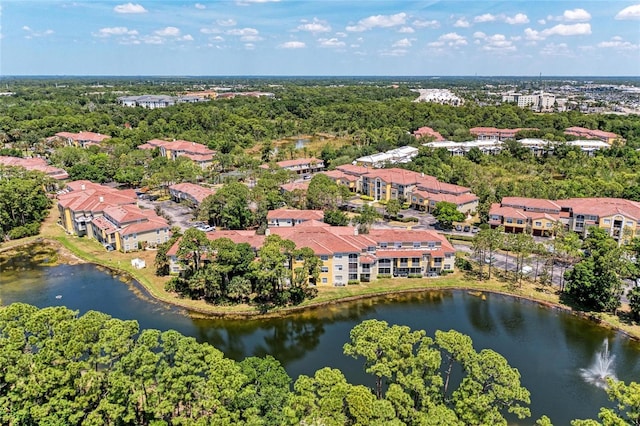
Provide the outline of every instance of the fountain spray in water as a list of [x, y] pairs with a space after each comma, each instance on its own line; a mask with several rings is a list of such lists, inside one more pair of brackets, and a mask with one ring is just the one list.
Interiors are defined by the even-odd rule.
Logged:
[[587, 382], [602, 388], [606, 388], [607, 384], [606, 379], [609, 378], [616, 380], [615, 374], [613, 370], [613, 366], [615, 359], [615, 355], [610, 354], [609, 349], [608, 340], [605, 338], [601, 349], [596, 356], [595, 360], [589, 368], [584, 369], [580, 369], [582, 378]]

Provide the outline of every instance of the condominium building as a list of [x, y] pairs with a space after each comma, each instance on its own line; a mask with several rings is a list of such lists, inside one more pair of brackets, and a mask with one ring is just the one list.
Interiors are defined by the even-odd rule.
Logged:
[[144, 210], [138, 207], [135, 191], [131, 190], [119, 190], [87, 181], [72, 181], [57, 196], [60, 223], [67, 233], [79, 236], [85, 236], [97, 240], [107, 248], [114, 249], [126, 252], [136, 250], [144, 246], [155, 246], [168, 240], [170, 236], [170, 228], [168, 222], [153, 211], [148, 209]]
[[5, 156], [0, 156], [0, 166], [15, 167], [21, 167], [27, 170], [42, 172], [49, 177], [56, 180], [63, 180], [69, 177], [68, 173], [64, 170], [60, 168], [54, 167], [48, 164], [46, 160], [42, 158], [24, 158]]
[[[309, 175], [324, 170], [325, 167], [323, 159], [311, 158], [299, 158], [301, 159], [286, 160], [275, 162], [276, 166], [293, 172], [297, 175], [303, 175], [301, 176]], [[263, 169], [268, 169], [270, 164], [264, 164], [260, 166]]]
[[144, 144], [138, 146], [138, 149], [150, 150], [158, 148], [161, 155], [171, 160], [174, 160], [179, 157], [185, 157], [190, 159], [204, 169], [211, 165], [216, 152], [201, 144], [183, 140], [175, 140], [171, 142], [157, 139], [153, 139]]
[[418, 148], [407, 146], [405, 146], [384, 152], [361, 157], [356, 159], [353, 164], [371, 168], [379, 168], [387, 166], [385, 165], [402, 164], [407, 163], [417, 156], [419, 151]]
[[550, 200], [521, 197], [504, 197], [501, 203], [496, 203], [491, 206], [489, 213], [489, 223], [493, 228], [504, 226], [505, 232], [516, 233], [529, 233], [535, 236], [552, 236], [556, 223], [568, 230], [576, 232], [582, 237], [586, 236], [590, 227], [596, 226], [607, 230], [609, 235], [621, 244], [626, 242], [640, 234], [640, 202], [616, 198], [577, 198], [558, 200], [554, 201]]
[[[538, 156], [547, 153], [552, 153], [557, 146], [561, 144], [579, 148], [584, 153], [590, 156], [594, 155], [596, 151], [610, 148], [610, 145], [603, 141], [590, 139], [586, 140], [578, 140], [563, 142], [558, 142], [535, 138], [525, 138], [517, 140], [522, 146], [529, 149], [534, 155]], [[438, 142], [430, 142], [422, 145], [435, 149], [446, 149], [453, 156], [465, 156], [471, 149], [476, 148], [482, 153], [488, 155], [495, 155], [500, 153], [505, 147], [504, 142], [496, 138], [487, 138], [489, 139], [461, 142], [444, 141]]]
[[204, 199], [216, 192], [212, 189], [191, 183], [180, 183], [169, 186], [169, 193], [172, 199], [177, 202], [181, 202], [185, 200], [193, 206], [197, 208]]
[[565, 134], [589, 139], [596, 139], [606, 143], [610, 146], [615, 140], [621, 141], [625, 140], [619, 135], [615, 133], [594, 129], [594, 130], [586, 128], [573, 126], [568, 128], [564, 131]]
[[[293, 227], [271, 227], [267, 229], [267, 235], [274, 234], [294, 242], [297, 248], [309, 247], [322, 262], [318, 285], [323, 286], [345, 286], [349, 281], [368, 282], [381, 277], [435, 276], [454, 269], [455, 249], [443, 236], [428, 230], [392, 230], [372, 229], [369, 234], [358, 234], [357, 228], [349, 226], [343, 227], [334, 227], [311, 219]], [[228, 238], [237, 243], [249, 243], [256, 251], [263, 245], [265, 236], [256, 235], [254, 231], [218, 231], [206, 233], [208, 239]], [[177, 255], [179, 241], [167, 253], [170, 260], [170, 268], [173, 273], [178, 273], [181, 268]]]
[[268, 210], [267, 217], [268, 227], [293, 227], [301, 224], [304, 222], [313, 220], [322, 222], [324, 219], [324, 212], [321, 210], [307, 210], [285, 209]]
[[[435, 204], [440, 201], [447, 201], [456, 204], [460, 212], [467, 213], [477, 210], [479, 198], [471, 193], [470, 189], [462, 186], [441, 182], [434, 177], [408, 170], [396, 168], [382, 169], [372, 169], [355, 165], [344, 165], [337, 167], [337, 171], [349, 177], [357, 177], [359, 182], [353, 185], [362, 194], [370, 197], [375, 201], [387, 202], [392, 199], [409, 202], [414, 208], [431, 212], [435, 208]], [[337, 181], [342, 179], [333, 178]]]
[[92, 132], [80, 131], [79, 133], [63, 132], [57, 132], [54, 136], [47, 139], [50, 142], [57, 139], [63, 141], [66, 145], [71, 146], [86, 148], [93, 145], [100, 145], [105, 140], [110, 138], [110, 136]]

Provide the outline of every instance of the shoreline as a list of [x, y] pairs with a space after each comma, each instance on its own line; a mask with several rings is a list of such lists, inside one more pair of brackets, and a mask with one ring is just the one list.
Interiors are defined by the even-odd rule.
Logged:
[[[154, 287], [145, 283], [145, 279], [128, 270], [96, 260], [84, 258], [80, 253], [80, 248], [75, 252], [58, 239], [44, 236], [39, 236], [7, 247], [0, 247], [0, 258], [2, 253], [31, 245], [39, 245], [49, 246], [57, 253], [57, 260], [52, 263], [40, 263], [45, 266], [88, 264], [107, 269], [111, 273], [136, 282], [145, 293], [156, 301], [186, 310], [188, 316], [195, 318], [200, 317], [235, 320], [242, 319], [255, 320], [285, 317], [336, 305], [364, 300], [398, 295], [436, 291], [465, 291], [471, 293], [481, 293], [493, 294], [511, 297], [539, 304], [548, 308], [561, 310], [593, 322], [602, 327], [618, 332], [635, 341], [640, 341], [640, 331], [636, 332], [626, 329], [603, 318], [601, 313], [588, 312], [577, 310], [565, 304], [512, 291], [500, 290], [481, 285], [485, 281], [474, 281], [477, 285], [465, 285], [460, 278], [460, 285], [438, 285], [439, 280], [431, 278], [432, 283], [418, 287], [374, 290], [370, 293], [349, 295], [333, 299], [319, 301], [309, 300], [307, 304], [279, 308], [266, 312], [261, 312], [256, 308], [250, 310], [228, 311], [221, 310], [211, 304], [204, 307], [190, 305], [192, 301], [185, 299], [185, 303], [181, 303], [182, 298], [171, 296], [169, 292], [165, 296], [156, 294]], [[555, 293], [545, 293], [550, 295]]]

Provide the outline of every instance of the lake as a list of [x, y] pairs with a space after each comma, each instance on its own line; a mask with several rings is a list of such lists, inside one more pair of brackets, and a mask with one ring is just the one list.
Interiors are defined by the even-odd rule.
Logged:
[[18, 271], [0, 270], [0, 299], [2, 303], [25, 302], [39, 307], [63, 305], [83, 313], [89, 310], [98, 310], [118, 318], [137, 320], [142, 328], [174, 329], [201, 342], [208, 342], [224, 352], [228, 357], [239, 360], [249, 356], [270, 354], [279, 360], [294, 379], [301, 374], [311, 375], [320, 368], [327, 366], [341, 369], [350, 382], [373, 386], [373, 379], [362, 372], [362, 363], [342, 355], [342, 348], [353, 326], [366, 319], [375, 318], [394, 324], [407, 325], [414, 329], [424, 329], [432, 338], [436, 329], [454, 329], [471, 336], [476, 350], [490, 348], [504, 355], [512, 366], [518, 368], [522, 376], [522, 384], [531, 391], [531, 417], [525, 424], [532, 424], [543, 414], [549, 415], [554, 424], [563, 425], [575, 418], [596, 418], [600, 407], [610, 404], [603, 389], [584, 379], [581, 369], [590, 369], [607, 340], [613, 362], [611, 368], [617, 377], [628, 382], [640, 378], [640, 344], [620, 334], [564, 312], [506, 296], [489, 294], [484, 298], [461, 291], [433, 291], [416, 294], [372, 299], [321, 308], [284, 318], [259, 320], [228, 320], [192, 318], [187, 311], [153, 301], [137, 283], [125, 283], [90, 264], [48, 267], [21, 267]]

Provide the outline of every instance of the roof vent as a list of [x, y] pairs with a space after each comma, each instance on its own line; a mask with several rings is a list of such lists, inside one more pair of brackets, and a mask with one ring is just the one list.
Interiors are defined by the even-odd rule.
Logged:
[[102, 196], [99, 197], [99, 202], [102, 203], [104, 202], [104, 197]]

